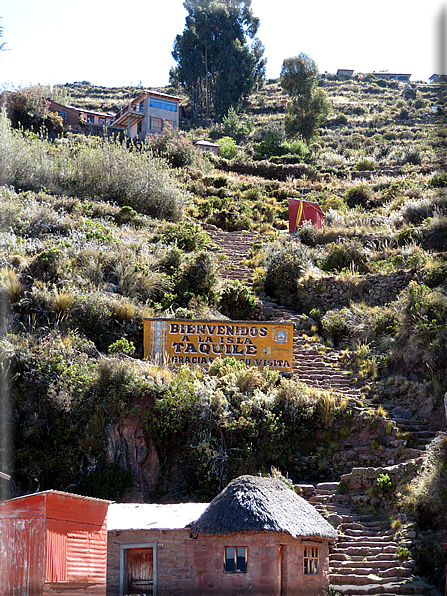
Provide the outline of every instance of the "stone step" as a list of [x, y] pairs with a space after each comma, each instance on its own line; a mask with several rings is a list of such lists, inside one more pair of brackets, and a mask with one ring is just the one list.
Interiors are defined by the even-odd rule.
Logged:
[[332, 586], [335, 592], [339, 592], [344, 596], [374, 596], [378, 595], [395, 596], [407, 595], [420, 596], [424, 596], [424, 585], [420, 583], [409, 583], [400, 582], [396, 583], [387, 583], [379, 585], [374, 585], [374, 584], [362, 586], [347, 584], [340, 585], [332, 584]]
[[[381, 577], [373, 573], [368, 575], [361, 575], [357, 573], [349, 575], [349, 584], [357, 586], [363, 585], [364, 586], [381, 585], [389, 583], [398, 583], [403, 577], [399, 575], [389, 575], [385, 577]], [[330, 580], [332, 584], [338, 584], [343, 585], [344, 581], [346, 580], [346, 576], [342, 574], [330, 574]], [[389, 594], [394, 594], [394, 592], [390, 592]]]
[[[334, 569], [338, 574], [340, 570], [353, 569], [361, 569], [367, 567], [372, 567], [372, 569], [381, 569], [379, 570], [395, 568], [396, 564], [395, 558], [385, 559], [386, 560], [372, 559], [368, 559], [367, 561], [339, 560], [334, 560], [330, 556], [330, 565], [331, 573]], [[412, 564], [411, 563], [400, 566], [410, 572]]]

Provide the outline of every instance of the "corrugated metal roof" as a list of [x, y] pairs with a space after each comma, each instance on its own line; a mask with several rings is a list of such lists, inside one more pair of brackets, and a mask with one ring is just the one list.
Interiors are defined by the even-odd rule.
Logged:
[[171, 504], [166, 505], [160, 504], [121, 504], [115, 503], [110, 505], [108, 509], [107, 530], [152, 529], [182, 529], [198, 519], [210, 503], [193, 503]]
[[33, 493], [24, 495], [0, 502], [0, 506], [2, 504], [11, 503], [19, 500], [37, 496], [37, 495], [41, 495], [50, 494], [58, 495], [91, 501], [107, 503], [111, 503], [111, 501], [106, 500], [87, 496], [79, 495], [75, 493], [69, 493], [50, 489], [50, 490]]

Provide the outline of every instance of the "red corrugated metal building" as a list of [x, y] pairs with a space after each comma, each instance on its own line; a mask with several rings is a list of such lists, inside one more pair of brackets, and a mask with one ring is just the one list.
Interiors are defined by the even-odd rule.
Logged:
[[70, 596], [75, 595], [106, 595], [107, 536], [107, 517], [108, 501], [51, 490], [0, 502], [0, 592], [2, 596], [41, 596], [48, 594]]

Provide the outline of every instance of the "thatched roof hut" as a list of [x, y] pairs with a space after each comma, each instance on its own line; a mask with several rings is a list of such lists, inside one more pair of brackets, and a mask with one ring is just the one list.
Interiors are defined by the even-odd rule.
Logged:
[[225, 534], [249, 531], [254, 532], [267, 531], [288, 533], [293, 537], [321, 537], [329, 539], [335, 539], [337, 534], [334, 528], [317, 512], [315, 508], [278, 479], [245, 475], [235, 479], [212, 501], [208, 507], [196, 521], [191, 524], [191, 534]]

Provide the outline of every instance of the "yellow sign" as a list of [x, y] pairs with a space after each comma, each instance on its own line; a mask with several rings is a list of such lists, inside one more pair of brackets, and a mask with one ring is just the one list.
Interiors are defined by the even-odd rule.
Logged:
[[144, 357], [155, 363], [178, 365], [186, 364], [204, 366], [211, 364], [217, 358], [232, 357], [244, 361], [248, 366], [265, 367], [286, 372], [292, 372], [293, 343], [293, 323], [285, 323], [226, 321], [202, 321], [167, 319], [144, 319]]

